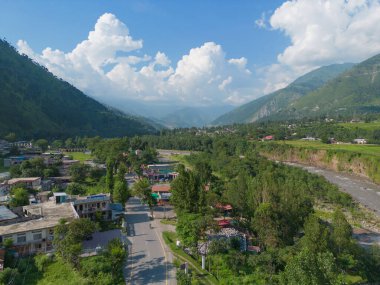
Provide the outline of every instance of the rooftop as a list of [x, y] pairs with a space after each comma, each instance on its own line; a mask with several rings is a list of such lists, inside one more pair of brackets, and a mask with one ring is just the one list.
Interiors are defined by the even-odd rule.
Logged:
[[95, 195], [84, 197], [82, 197], [78, 196], [74, 202], [74, 205], [85, 203], [95, 202], [99, 202], [108, 201], [110, 200], [110, 196], [106, 194], [97, 194], [99, 195]]
[[157, 184], [152, 186], [152, 192], [170, 192], [171, 190], [171, 188], [169, 184]]
[[51, 228], [57, 225], [62, 218], [68, 220], [74, 219], [78, 217], [74, 209], [70, 203], [56, 204], [52, 201], [41, 203], [41, 204], [26, 206], [23, 207], [23, 211], [27, 212], [31, 215], [41, 216], [40, 218], [24, 221], [7, 225], [0, 226], [0, 235], [4, 235], [24, 232], [43, 229], [47, 228]]
[[38, 180], [42, 178], [38, 177], [28, 177], [26, 178], [15, 178], [8, 180], [8, 184], [10, 185], [18, 183], [24, 183], [33, 182]]
[[18, 216], [10, 210], [5, 206], [0, 206], [0, 221], [8, 220], [17, 218]]

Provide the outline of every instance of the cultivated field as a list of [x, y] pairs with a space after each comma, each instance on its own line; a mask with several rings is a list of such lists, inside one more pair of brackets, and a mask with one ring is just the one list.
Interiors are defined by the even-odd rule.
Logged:
[[335, 150], [339, 150], [352, 152], [365, 154], [369, 155], [378, 156], [380, 157], [380, 145], [368, 145], [346, 144], [326, 144], [319, 141], [303, 141], [299, 140], [297, 141], [285, 141], [285, 143], [296, 147], [302, 147], [312, 149]]

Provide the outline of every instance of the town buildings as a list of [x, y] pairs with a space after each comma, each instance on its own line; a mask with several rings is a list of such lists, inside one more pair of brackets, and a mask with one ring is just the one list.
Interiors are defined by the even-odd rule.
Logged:
[[7, 239], [13, 240], [12, 241], [14, 248], [18, 253], [22, 255], [34, 253], [51, 251], [53, 249], [54, 227], [58, 225], [61, 219], [68, 221], [75, 219], [79, 217], [71, 203], [67, 203], [57, 204], [53, 201], [49, 201], [41, 204], [25, 206], [20, 211], [11, 211], [4, 206], [0, 206], [0, 242], [3, 242]]

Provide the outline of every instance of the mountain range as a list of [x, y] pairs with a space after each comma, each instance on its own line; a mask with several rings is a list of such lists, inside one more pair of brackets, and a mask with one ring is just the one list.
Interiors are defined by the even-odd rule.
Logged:
[[26, 56], [20, 54], [6, 41], [0, 39], [0, 137], [12, 132], [21, 138], [55, 138], [73, 136], [94, 136], [99, 135], [104, 137], [127, 136], [140, 134], [155, 133], [156, 129], [145, 119], [129, 115], [105, 106], [86, 95], [68, 83], [56, 77], [45, 68], [39, 65]]
[[213, 125], [224, 125], [236, 123], [248, 123], [257, 121], [264, 118], [270, 118], [286, 110], [295, 102], [309, 93], [316, 90], [354, 66], [353, 62], [343, 64], [335, 64], [319, 68], [308, 73], [300, 77], [286, 87], [252, 101], [237, 108], [221, 116], [212, 122]]
[[313, 119], [318, 117], [341, 118], [347, 118], [359, 116], [365, 116], [373, 114], [380, 115], [380, 55], [376, 55], [358, 64], [347, 63], [343, 64], [336, 64], [319, 68], [304, 75], [299, 78], [285, 88], [262, 97], [239, 107], [221, 116], [212, 122], [213, 125], [224, 125], [236, 123], [246, 123], [265, 120], [291, 120]]

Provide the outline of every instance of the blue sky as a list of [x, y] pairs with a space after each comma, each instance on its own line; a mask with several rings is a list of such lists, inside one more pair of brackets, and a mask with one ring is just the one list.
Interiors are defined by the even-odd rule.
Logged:
[[158, 50], [165, 52], [173, 61], [177, 61], [191, 48], [212, 40], [221, 45], [230, 57], [247, 57], [250, 65], [258, 65], [269, 64], [275, 61], [278, 53], [288, 44], [289, 40], [279, 32], [261, 29], [255, 25], [255, 20], [260, 18], [262, 14], [272, 11], [285, 1], [271, 0], [222, 1], [216, 0], [176, 1], [116, 0], [93, 1], [89, 0], [67, 1], [31, 0], [1, 0], [0, 21], [0, 35], [14, 44], [20, 39], [26, 40], [34, 50], [40, 52], [47, 47], [58, 48], [66, 52], [73, 49], [79, 41], [85, 39], [99, 17], [106, 12], [113, 14], [128, 26], [133, 37], [144, 40], [144, 51], [149, 54], [153, 54]]
[[168, 107], [233, 105], [237, 106], [284, 87], [298, 77], [318, 67], [334, 63], [359, 62], [380, 52], [380, 0], [290, 0], [286, 1], [270, 0], [194, 0], [190, 1], [128, 0], [73, 0], [69, 1], [35, 0], [0, 0], [0, 36], [5, 38], [17, 47], [20, 53], [24, 53], [46, 67], [57, 76], [69, 82], [84, 92], [100, 101], [124, 110], [146, 115], [155, 110], [163, 110]]

